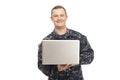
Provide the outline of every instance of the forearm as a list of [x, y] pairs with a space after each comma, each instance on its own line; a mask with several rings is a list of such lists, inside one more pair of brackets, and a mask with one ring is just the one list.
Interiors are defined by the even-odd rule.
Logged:
[[50, 67], [45, 65], [42, 65], [38, 63], [38, 68], [47, 76], [51, 75], [50, 74]]
[[91, 48], [91, 50], [85, 52], [81, 52], [80, 57], [80, 64], [89, 64], [93, 61], [94, 57], [94, 52]]

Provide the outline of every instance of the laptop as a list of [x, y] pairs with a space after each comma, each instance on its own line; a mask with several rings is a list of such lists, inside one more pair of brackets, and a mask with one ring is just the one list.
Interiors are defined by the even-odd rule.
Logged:
[[79, 64], [79, 60], [80, 60], [79, 58], [80, 44], [79, 40], [43, 40], [42, 43], [42, 64], [45, 65], [50, 65], [65, 64]]

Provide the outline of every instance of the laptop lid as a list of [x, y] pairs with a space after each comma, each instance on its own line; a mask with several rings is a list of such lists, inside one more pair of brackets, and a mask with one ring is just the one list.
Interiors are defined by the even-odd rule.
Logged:
[[42, 43], [42, 64], [46, 65], [50, 65], [63, 64], [79, 64], [79, 60], [80, 60], [79, 58], [80, 44], [79, 40], [43, 40]]

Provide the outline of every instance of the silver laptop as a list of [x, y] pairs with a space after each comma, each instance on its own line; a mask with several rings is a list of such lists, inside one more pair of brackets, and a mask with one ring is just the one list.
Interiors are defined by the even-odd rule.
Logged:
[[79, 64], [79, 60], [80, 60], [79, 58], [80, 44], [79, 40], [43, 40], [42, 43], [42, 64], [46, 65], [50, 65], [63, 64]]

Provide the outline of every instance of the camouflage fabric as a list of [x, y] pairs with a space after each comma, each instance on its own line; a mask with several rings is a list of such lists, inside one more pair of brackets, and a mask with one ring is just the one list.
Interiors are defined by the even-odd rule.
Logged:
[[47, 77], [48, 75], [48, 80], [84, 80], [83, 77], [82, 72], [81, 65], [85, 64], [89, 64], [93, 61], [94, 57], [94, 52], [89, 43], [86, 37], [87, 36], [85, 36], [78, 32], [70, 29], [67, 29], [67, 32], [63, 35], [59, 35], [54, 32], [56, 31], [54, 31], [44, 38], [44, 40], [80, 40], [80, 60], [79, 65], [78, 65], [71, 67], [68, 69], [62, 71], [58, 71], [57, 69], [57, 65], [42, 65], [42, 46], [40, 42], [38, 53], [38, 67]]

